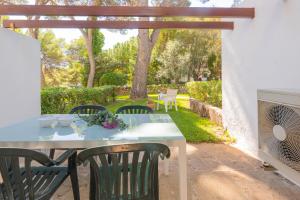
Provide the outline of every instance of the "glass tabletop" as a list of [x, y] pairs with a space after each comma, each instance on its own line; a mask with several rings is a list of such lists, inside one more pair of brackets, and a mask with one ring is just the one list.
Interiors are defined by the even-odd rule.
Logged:
[[[129, 126], [124, 130], [120, 130], [119, 128], [111, 129], [106, 129], [98, 125], [90, 126], [76, 115], [44, 115], [39, 117], [26, 120], [6, 127], [0, 128], [0, 146], [7, 146], [17, 144], [13, 142], [18, 142], [17, 146], [21, 146], [22, 143], [30, 142], [31, 146], [40, 144], [41, 142], [50, 146], [55, 146], [55, 143], [60, 146], [66, 144], [71, 145], [67, 142], [72, 142], [72, 144], [79, 142], [76, 146], [85, 145], [89, 142], [99, 143], [104, 141], [108, 142], [115, 141], [156, 141], [179, 140], [183, 140], [184, 137], [169, 115], [165, 114], [126, 114], [118, 116]], [[41, 123], [45, 118], [52, 119], [53, 123], [50, 127], [42, 127]], [[60, 121], [65, 121], [70, 119], [71, 121], [70, 125], [64, 126], [59, 125]]]

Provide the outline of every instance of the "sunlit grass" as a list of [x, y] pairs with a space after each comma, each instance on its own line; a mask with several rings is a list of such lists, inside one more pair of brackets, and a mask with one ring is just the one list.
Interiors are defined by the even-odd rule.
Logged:
[[[224, 137], [220, 137], [216, 134], [216, 130], [222, 130], [222, 128], [218, 126], [214, 123], [207, 119], [199, 117], [196, 113], [191, 112], [189, 109], [189, 95], [178, 95], [177, 98], [178, 112], [174, 108], [168, 111], [168, 113], [176, 124], [185, 137], [188, 142], [219, 142], [224, 141]], [[111, 112], [115, 112], [119, 107], [129, 105], [147, 105], [147, 99], [133, 100], [129, 99], [129, 96], [118, 96], [115, 102], [107, 106], [107, 107]], [[155, 113], [161, 113], [165, 114], [164, 106], [160, 101], [160, 109], [155, 111]], [[157, 95], [149, 95], [149, 99], [153, 99], [156, 104]]]

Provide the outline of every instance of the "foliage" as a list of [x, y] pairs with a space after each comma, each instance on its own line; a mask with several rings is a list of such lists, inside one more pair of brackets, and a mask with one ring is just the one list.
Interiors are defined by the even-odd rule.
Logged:
[[55, 67], [61, 67], [61, 66], [65, 65], [64, 60], [64, 49], [66, 45], [64, 39], [62, 39], [56, 38], [55, 34], [51, 31], [47, 30], [48, 31], [40, 32], [38, 38], [41, 44], [42, 58], [42, 63], [46, 68]]
[[82, 79], [82, 75], [81, 70], [82, 72], [82, 66], [78, 63], [71, 63], [73, 64], [68, 67], [54, 68], [49, 68], [45, 69], [45, 82], [47, 87], [68, 87], [81, 86]]
[[[221, 77], [221, 39], [219, 31], [171, 30], [162, 30], [158, 40], [152, 53], [151, 60], [148, 72], [148, 84], [165, 84], [173, 82], [185, 82], [189, 80], [200, 80], [207, 74], [208, 80], [219, 80]], [[53, 32], [47, 30], [39, 33], [39, 39], [41, 42], [43, 57], [43, 62], [47, 70], [43, 69], [45, 76], [47, 87], [62, 86], [87, 85], [88, 76], [89, 74], [90, 64], [85, 40], [83, 36], [77, 39], [67, 42], [56, 37]], [[107, 73], [121, 73], [127, 76], [127, 84], [131, 84], [134, 68], [136, 64], [137, 54], [137, 37], [133, 37], [129, 40], [121, 43], [116, 44], [113, 48], [106, 50], [102, 50], [104, 43], [104, 35], [98, 30], [93, 30], [93, 38], [92, 42], [93, 52], [95, 56], [96, 68], [94, 79], [94, 86], [97, 87], [103, 85], [100, 81], [101, 77]], [[70, 69], [76, 69], [76, 74], [68, 74]], [[66, 77], [73, 75], [77, 77], [73, 79]]]
[[100, 85], [101, 85], [100, 80], [103, 74], [111, 72], [126, 74], [127, 78], [127, 82], [125, 84], [127, 83], [131, 83], [133, 71], [135, 63], [137, 50], [137, 41], [134, 37], [129, 40], [125, 42], [121, 43], [117, 43], [113, 48], [103, 51], [101, 55], [97, 57], [96, 62], [97, 60], [97, 66], [95, 81]]
[[[238, 6], [243, 0], [233, 0], [233, 5], [231, 6], [235, 7], [233, 6]], [[212, 0], [200, 0], [201, 3], [206, 3]]]
[[119, 73], [114, 72], [111, 72], [103, 74], [101, 78], [100, 79], [100, 84], [103, 85], [112, 85], [121, 86], [126, 85], [127, 81], [127, 79], [126, 75]]
[[90, 115], [79, 115], [80, 118], [87, 122], [87, 125], [90, 126], [97, 125], [102, 126], [105, 128], [116, 128], [118, 125], [121, 130], [127, 129], [126, 128], [129, 126], [123, 122], [123, 120], [118, 118], [118, 115], [112, 113], [107, 111], [99, 111], [98, 113]]
[[[150, 68], [150, 72], [155, 69], [156, 71], [155, 77], [159, 77], [160, 81], [164, 81], [169, 80], [166, 82], [177, 81], [180, 79], [184, 82], [192, 78], [197, 81], [202, 79], [206, 75], [209, 80], [219, 80], [221, 77], [221, 32], [209, 30], [210, 31], [201, 30], [203, 31], [187, 30], [165, 30], [161, 32], [159, 40], [153, 53], [153, 56]], [[158, 59], [161, 66], [157, 67], [157, 59]]]
[[93, 32], [93, 36], [92, 43], [93, 53], [95, 56], [96, 58], [102, 51], [102, 49], [104, 45], [104, 41], [105, 39], [103, 33], [98, 29], [94, 29]]
[[208, 57], [207, 65], [209, 73], [209, 76], [207, 76], [208, 80], [221, 80], [221, 55], [214, 52], [211, 52], [209, 56]]
[[167, 42], [165, 50], [162, 53], [159, 58], [159, 60], [162, 64], [162, 66], [160, 70], [159, 71], [159, 77], [164, 77], [175, 81], [175, 83], [179, 83], [181, 78], [188, 74], [188, 69], [189, 55], [186, 51], [185, 53], [183, 47], [182, 49], [182, 44], [178, 41], [170, 41], [168, 42]]
[[86, 88], [46, 88], [42, 90], [41, 95], [41, 108], [43, 114], [55, 114], [55, 113], [59, 114], [68, 113], [73, 107], [81, 105], [90, 104], [106, 104], [110, 102], [114, 101], [115, 97], [114, 86], [102, 86], [104, 87]]
[[207, 81], [203, 82], [190, 82], [186, 84], [186, 87], [191, 97], [199, 100], [204, 103], [205, 103], [218, 107], [222, 107], [222, 82], [220, 81]]
[[185, 86], [185, 84], [159, 84], [157, 85], [148, 85], [147, 87], [149, 95], [150, 94], [156, 93], [154, 94], [156, 94], [160, 92], [166, 93], [167, 89], [178, 89], [178, 93], [183, 94], [187, 92]]
[[[157, 85], [147, 85], [147, 90], [148, 94], [157, 94], [161, 92], [165, 93], [166, 92], [168, 88], [173, 89], [178, 89], [178, 93], [181, 94], [187, 93], [186, 87], [185, 84], [161, 84]], [[129, 86], [121, 86], [116, 88], [116, 94], [119, 95], [129, 95], [130, 93], [131, 87]]]
[[[82, 36], [78, 38], [73, 40], [67, 45], [67, 49], [66, 51], [68, 64], [70, 65], [74, 64], [78, 66], [80, 65], [81, 67], [80, 74], [81, 72], [81, 85], [87, 85], [88, 77], [90, 69], [90, 63], [87, 48], [85, 39]], [[93, 85], [95, 86], [99, 86], [97, 80], [100, 76], [97, 76], [97, 71], [103, 67], [97, 63], [97, 60], [102, 57], [103, 53], [104, 40], [105, 40], [103, 33], [101, 32], [97, 29], [96, 29], [92, 31], [92, 52], [95, 58], [96, 62], [96, 73], [94, 79], [97, 83]]]
[[165, 84], [170, 83], [170, 81], [169, 79], [159, 75], [158, 72], [160, 69], [162, 65], [162, 64], [159, 60], [157, 56], [152, 56], [152, 60], [149, 67], [148, 72], [147, 83], [148, 85], [159, 84]]
[[77, 85], [86, 85], [87, 83], [87, 79], [89, 66], [88, 55], [83, 37], [80, 37], [80, 38], [72, 40], [67, 46], [66, 49], [66, 58], [69, 65], [74, 66], [77, 68], [79, 73], [78, 76], [80, 80], [80, 84]]
[[76, 63], [80, 63], [83, 65], [89, 64], [88, 63], [88, 57], [86, 48], [84, 39], [83, 37], [79, 37], [79, 38], [73, 40], [68, 43], [66, 49], [67, 59], [69, 63], [76, 62]]

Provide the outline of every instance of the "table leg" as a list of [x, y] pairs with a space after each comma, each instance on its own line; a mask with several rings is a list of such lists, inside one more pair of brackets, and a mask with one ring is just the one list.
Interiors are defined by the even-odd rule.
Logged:
[[186, 149], [186, 141], [181, 141], [179, 144], [179, 159], [178, 157], [179, 166], [178, 171], [179, 169], [179, 184], [180, 196], [180, 200], [187, 200], [187, 166]]

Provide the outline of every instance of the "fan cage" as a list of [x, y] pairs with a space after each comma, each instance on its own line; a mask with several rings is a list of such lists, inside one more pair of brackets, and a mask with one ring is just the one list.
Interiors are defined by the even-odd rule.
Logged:
[[[259, 111], [259, 147], [263, 152], [268, 154], [295, 170], [300, 171], [300, 108], [287, 105], [269, 102], [263, 101], [258, 101]], [[283, 127], [286, 132], [287, 136], [283, 141], [279, 140], [274, 136], [273, 127], [276, 125]]]

